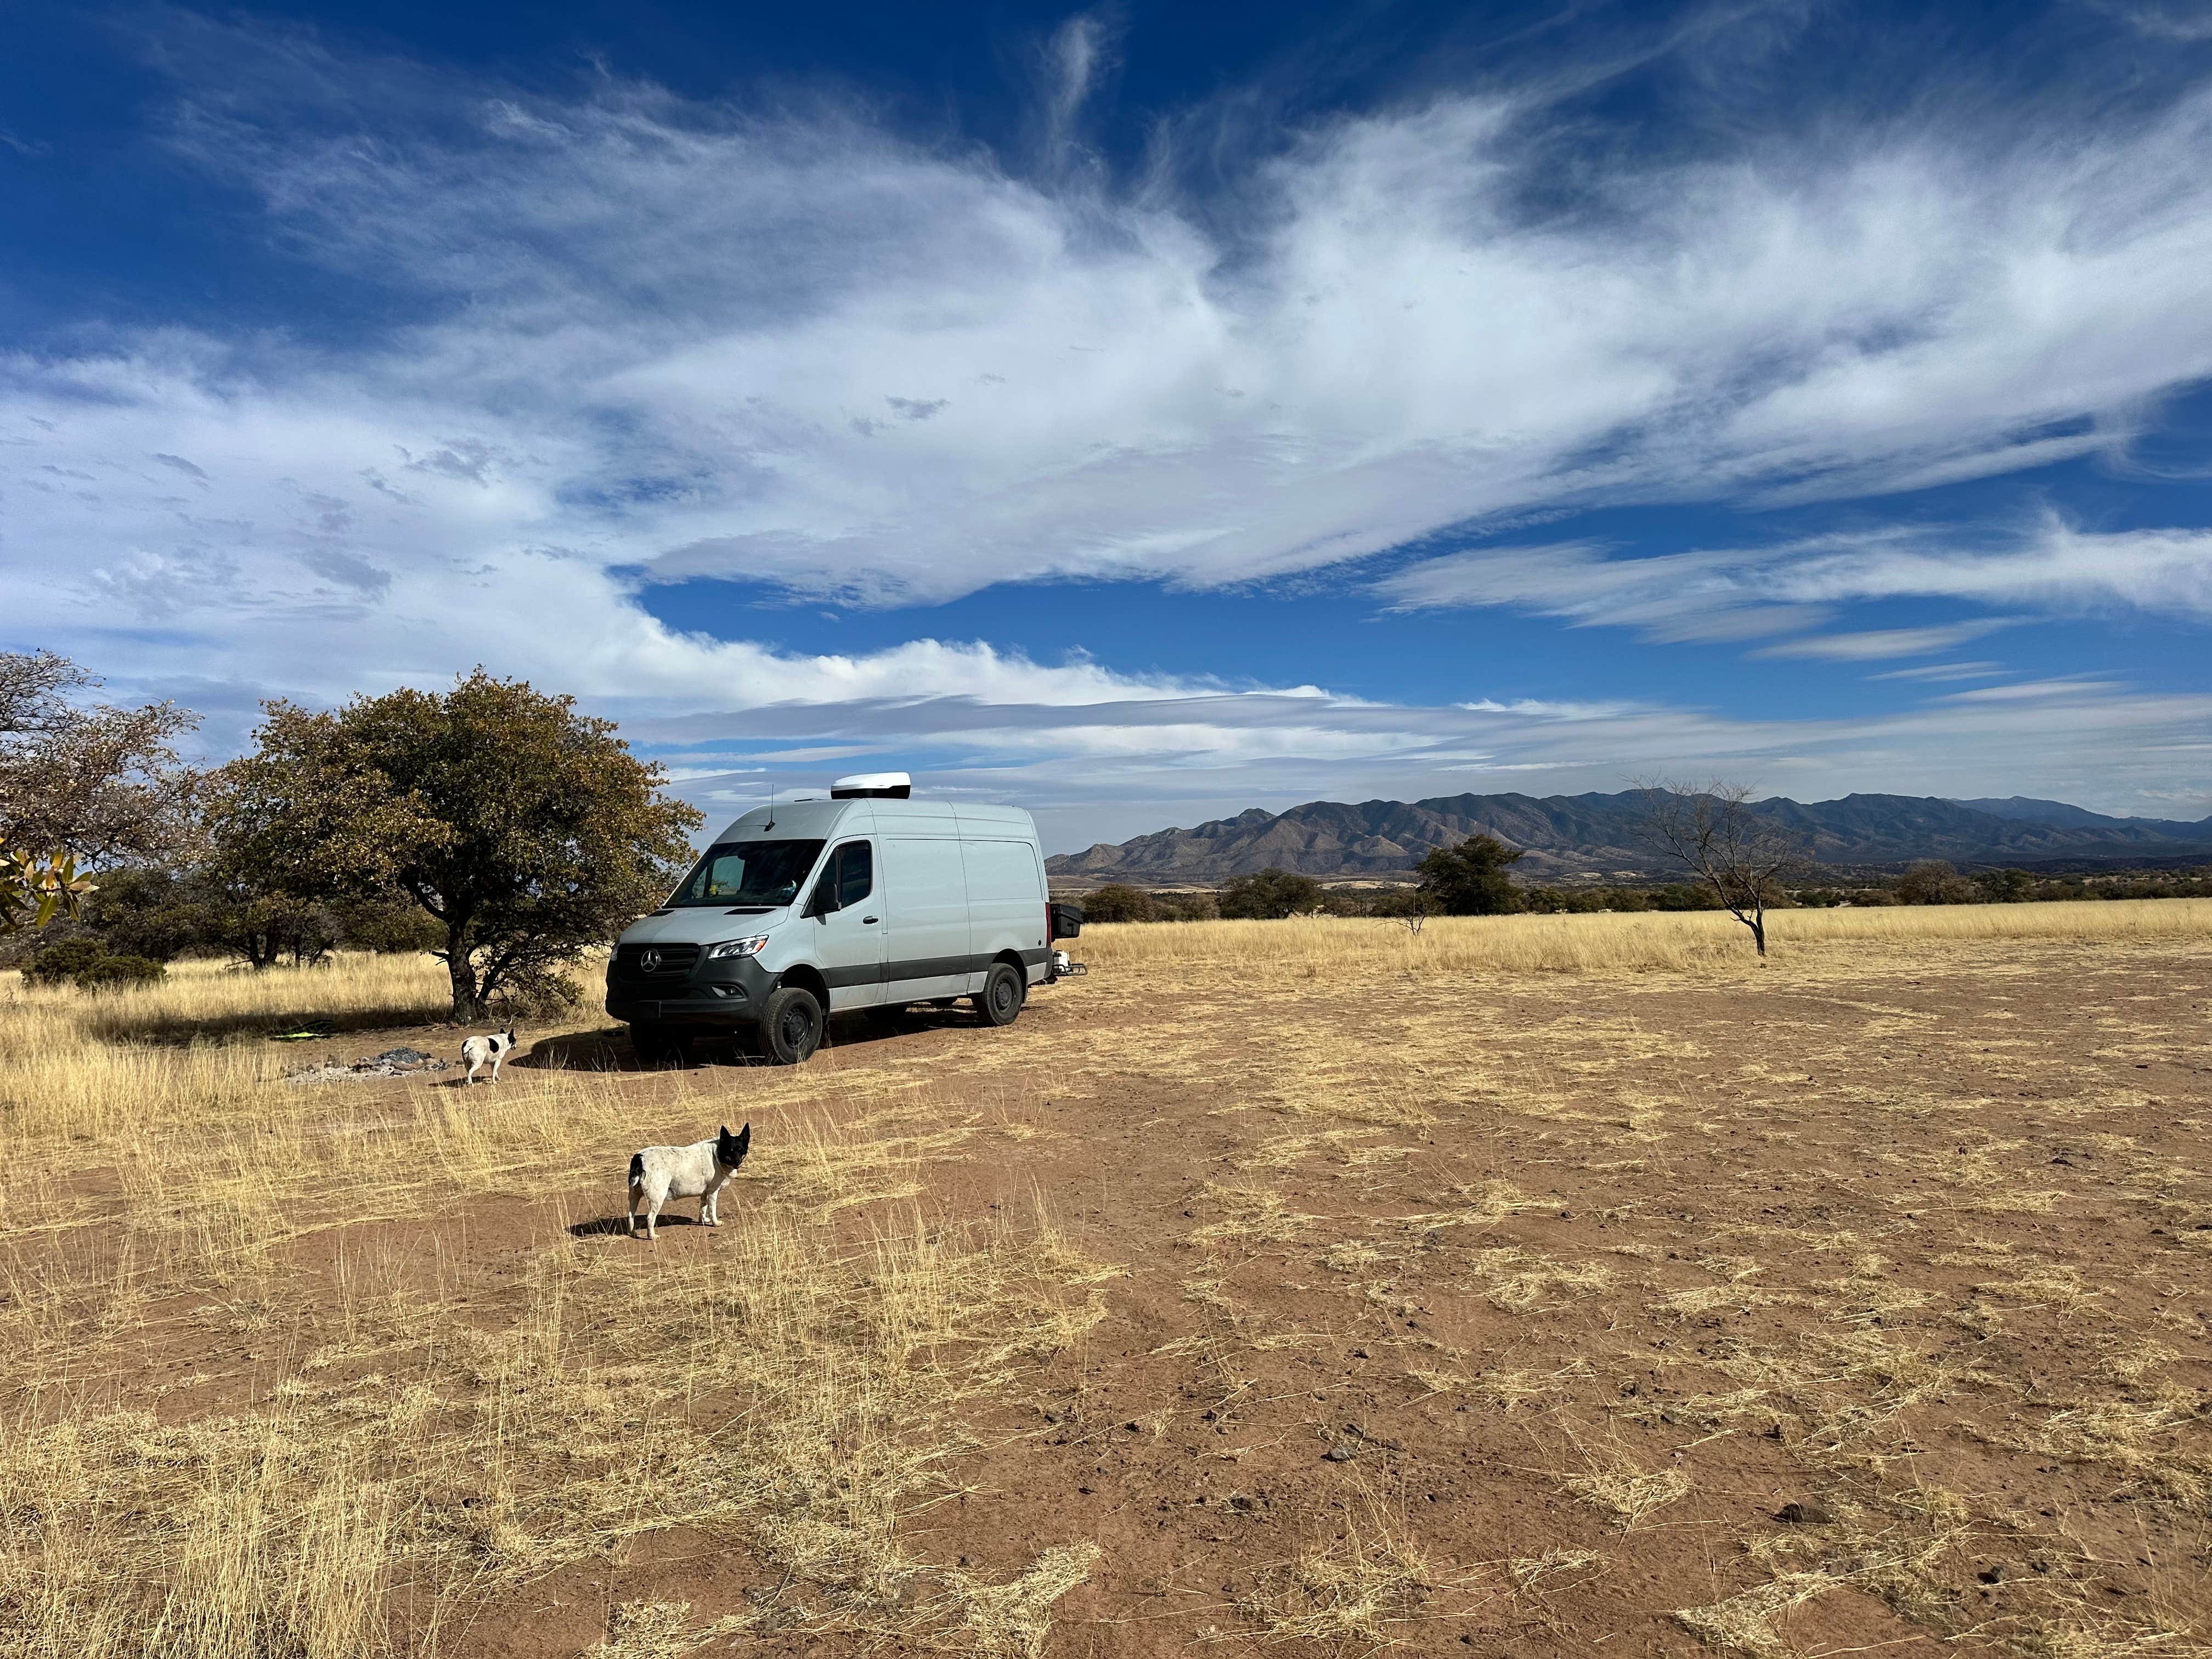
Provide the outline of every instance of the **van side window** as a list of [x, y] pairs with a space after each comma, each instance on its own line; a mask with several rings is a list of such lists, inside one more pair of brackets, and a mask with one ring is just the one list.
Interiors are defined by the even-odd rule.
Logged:
[[857, 842], [841, 847], [837, 855], [836, 894], [840, 908], [854, 905], [867, 898], [872, 890], [872, 845], [866, 842]]

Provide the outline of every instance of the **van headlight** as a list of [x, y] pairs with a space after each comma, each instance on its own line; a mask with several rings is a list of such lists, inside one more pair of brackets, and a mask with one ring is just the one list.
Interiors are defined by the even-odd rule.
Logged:
[[750, 957], [757, 954], [767, 945], [769, 936], [763, 934], [714, 944], [708, 946], [704, 954], [707, 961]]

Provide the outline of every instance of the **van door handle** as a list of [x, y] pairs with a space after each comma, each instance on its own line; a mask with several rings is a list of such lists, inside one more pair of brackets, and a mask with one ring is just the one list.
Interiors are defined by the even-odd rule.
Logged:
[[862, 921], [864, 925], [875, 925], [878, 921], [878, 917], [872, 915], [863, 916]]

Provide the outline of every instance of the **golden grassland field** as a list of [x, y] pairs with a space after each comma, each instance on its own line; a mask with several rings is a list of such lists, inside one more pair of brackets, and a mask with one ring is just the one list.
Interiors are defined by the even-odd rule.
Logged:
[[[1296, 1651], [1668, 1652], [2010, 1652], [2063, 1659], [2205, 1653], [2212, 1520], [2210, 901], [1780, 912], [1763, 966], [1738, 923], [1712, 913], [1245, 923], [1093, 927], [1079, 942], [1091, 976], [1042, 992], [1008, 1031], [930, 1016], [890, 1036], [847, 1030], [806, 1066], [641, 1072], [594, 1009], [523, 1030], [524, 1060], [495, 1088], [434, 1075], [305, 1085], [287, 1073], [407, 1041], [453, 1059], [439, 963], [368, 956], [257, 975], [181, 963], [163, 985], [104, 994], [0, 988], [0, 1658], [514, 1654], [660, 1659], [690, 1651], [1152, 1654], [1263, 1646]], [[751, 1120], [757, 1145], [714, 1231], [670, 1225], [650, 1249], [613, 1229], [629, 1152]]]

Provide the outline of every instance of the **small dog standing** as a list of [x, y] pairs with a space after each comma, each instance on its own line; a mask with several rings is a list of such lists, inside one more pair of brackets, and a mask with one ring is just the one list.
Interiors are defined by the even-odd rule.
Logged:
[[662, 1206], [670, 1197], [701, 1197], [700, 1224], [719, 1225], [718, 1199], [720, 1189], [732, 1177], [750, 1149], [750, 1130], [749, 1121], [735, 1136], [723, 1125], [714, 1138], [686, 1146], [653, 1146], [641, 1150], [630, 1158], [628, 1172], [629, 1233], [635, 1234], [640, 1210], [644, 1208], [649, 1243], [656, 1240], [655, 1224]]
[[491, 1082], [496, 1085], [504, 1057], [516, 1047], [515, 1028], [511, 1027], [501, 1032], [467, 1038], [462, 1044], [461, 1053], [467, 1067], [465, 1083], [473, 1084], [479, 1071], [488, 1061], [491, 1067]]

